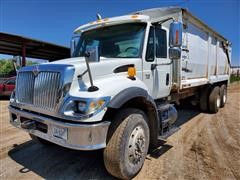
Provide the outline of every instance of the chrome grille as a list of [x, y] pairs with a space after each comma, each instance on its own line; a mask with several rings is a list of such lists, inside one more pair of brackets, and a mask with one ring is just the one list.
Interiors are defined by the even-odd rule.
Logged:
[[31, 105], [35, 107], [44, 109], [50, 111], [54, 111], [55, 108], [60, 97], [59, 96], [61, 86], [60, 73], [58, 72], [48, 72], [40, 71], [37, 76], [34, 76], [34, 73], [30, 71], [24, 71], [18, 73], [16, 90], [16, 94], [17, 102]]

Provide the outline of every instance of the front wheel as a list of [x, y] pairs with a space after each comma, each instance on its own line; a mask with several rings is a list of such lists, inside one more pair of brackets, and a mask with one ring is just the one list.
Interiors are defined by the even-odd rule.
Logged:
[[119, 111], [117, 114], [112, 123], [109, 130], [107, 146], [104, 150], [104, 163], [106, 168], [109, 173], [116, 177], [123, 179], [130, 179], [134, 177], [141, 169], [143, 165], [148, 151], [149, 143], [149, 128], [147, 122], [147, 118], [144, 112], [137, 109], [130, 108]]

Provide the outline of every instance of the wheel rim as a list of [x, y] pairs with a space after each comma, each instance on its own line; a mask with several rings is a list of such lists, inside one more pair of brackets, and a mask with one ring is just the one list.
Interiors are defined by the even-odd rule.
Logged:
[[135, 165], [139, 163], [143, 157], [145, 153], [146, 141], [146, 139], [144, 131], [141, 125], [135, 127], [130, 136], [128, 144], [128, 154], [129, 162], [130, 162]]
[[217, 101], [217, 106], [219, 109], [220, 105], [220, 96], [218, 94]]

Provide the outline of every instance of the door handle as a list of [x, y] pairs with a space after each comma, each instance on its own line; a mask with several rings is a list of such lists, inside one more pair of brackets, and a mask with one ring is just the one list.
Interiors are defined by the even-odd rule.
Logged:
[[158, 65], [159, 64], [151, 64], [151, 69], [152, 71], [155, 70]]
[[165, 63], [155, 64], [151, 64], [151, 70], [155, 70], [157, 66], [162, 65], [171, 65], [173, 61], [171, 59], [170, 63]]
[[169, 73], [167, 73], [166, 76], [166, 86], [170, 85], [169, 84]]

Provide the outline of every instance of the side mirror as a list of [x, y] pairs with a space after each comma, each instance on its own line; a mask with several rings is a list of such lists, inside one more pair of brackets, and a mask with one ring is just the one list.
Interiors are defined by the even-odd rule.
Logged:
[[172, 47], [181, 47], [182, 43], [182, 24], [181, 22], [177, 22], [175, 21], [170, 24], [169, 40], [169, 46]]
[[86, 52], [85, 53], [85, 57], [89, 60], [87, 61], [95, 62], [99, 62], [100, 59], [99, 56], [98, 46], [94, 46], [96, 47], [87, 48]]
[[170, 47], [169, 50], [169, 58], [172, 59], [180, 59], [181, 55], [181, 49], [178, 47]]

